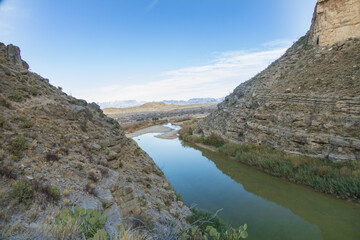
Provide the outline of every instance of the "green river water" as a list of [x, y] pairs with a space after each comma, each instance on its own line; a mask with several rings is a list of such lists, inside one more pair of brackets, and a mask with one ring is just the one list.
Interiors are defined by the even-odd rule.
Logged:
[[303, 186], [297, 185], [269, 175], [228, 158], [220, 154], [198, 148], [192, 145], [185, 145], [178, 139], [171, 140], [155, 138], [156, 134], [152, 133], [133, 138], [141, 148], [148, 153], [162, 170], [177, 192], [183, 196], [186, 204], [190, 205], [195, 204], [200, 209], [211, 211], [222, 210], [219, 214], [220, 218], [235, 227], [247, 223], [249, 236], [247, 239], [286, 240], [300, 240], [304, 239], [315, 240], [319, 239], [330, 240], [360, 240], [360, 206], [356, 204], [325, 195]]

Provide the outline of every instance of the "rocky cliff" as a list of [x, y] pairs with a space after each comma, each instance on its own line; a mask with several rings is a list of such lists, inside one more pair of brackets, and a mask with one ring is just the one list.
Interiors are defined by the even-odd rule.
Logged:
[[322, 46], [326, 46], [334, 44], [338, 42], [343, 41], [349, 38], [360, 38], [360, 0], [318, 0], [315, 10], [309, 39], [311, 44], [317, 44]]
[[[359, 19], [358, 7], [359, 1], [345, 0], [318, 1], [312, 27], [308, 34], [297, 41], [284, 55], [255, 77], [237, 87], [218, 107], [216, 111], [200, 122], [195, 133], [207, 135], [215, 133], [231, 141], [238, 143], [256, 143], [278, 148], [285, 152], [330, 159], [334, 161], [360, 160], [360, 40], [355, 38], [347, 39], [360, 33], [346, 30], [359, 27], [355, 25], [349, 26], [347, 19]], [[323, 26], [336, 20], [337, 24], [333, 30]], [[320, 45], [313, 41], [315, 33], [319, 35]], [[345, 32], [339, 38], [338, 32]], [[350, 12], [351, 16], [346, 15]]]
[[12, 45], [6, 46], [0, 42], [0, 173], [0, 238], [14, 236], [32, 239], [40, 236], [52, 239], [60, 236], [52, 236], [51, 231], [41, 232], [45, 225], [53, 225], [57, 213], [62, 209], [75, 205], [88, 209], [98, 210], [108, 216], [104, 229], [111, 235], [116, 235], [125, 217], [133, 217], [151, 225], [162, 224], [167, 221], [181, 222], [181, 218], [188, 214], [188, 208], [176, 200], [176, 194], [152, 159], [131, 140], [127, 139], [117, 122], [105, 116], [96, 104], [76, 99], [63, 93], [61, 89], [50, 85], [48, 80], [28, 70], [28, 64], [20, 58], [20, 49]]

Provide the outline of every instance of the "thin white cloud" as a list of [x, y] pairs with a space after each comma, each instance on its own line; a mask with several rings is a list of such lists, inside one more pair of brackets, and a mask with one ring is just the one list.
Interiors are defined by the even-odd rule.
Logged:
[[160, 1], [158, 0], [154, 0], [148, 5], [147, 10], [148, 11], [149, 11]]
[[101, 102], [121, 100], [134, 99], [141, 101], [158, 101], [166, 99], [187, 99], [197, 97], [223, 97], [227, 95], [237, 86], [241, 83], [249, 79], [264, 69], [272, 62], [278, 58], [285, 52], [289, 45], [285, 45], [280, 48], [251, 52], [238, 51], [226, 52], [221, 54], [209, 64], [202, 66], [197, 66], [179, 69], [159, 74], [158, 80], [143, 84], [114, 85], [105, 87], [98, 89], [91, 89], [75, 92], [74, 95], [91, 101]]
[[10, 5], [10, 1], [5, 1], [0, 4], [0, 35], [5, 36], [5, 35], [9, 35], [13, 30], [14, 28], [12, 23], [14, 19], [15, 6]]

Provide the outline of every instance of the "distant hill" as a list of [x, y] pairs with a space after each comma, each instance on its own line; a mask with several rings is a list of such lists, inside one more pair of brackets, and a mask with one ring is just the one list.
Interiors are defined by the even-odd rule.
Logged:
[[124, 100], [120, 101], [116, 101], [104, 102], [100, 102], [96, 103], [100, 106], [101, 109], [108, 108], [125, 108], [138, 106], [143, 104], [147, 102], [144, 101], [128, 100]]
[[175, 104], [180, 105], [195, 104], [212, 103], [219, 103], [223, 101], [225, 99], [223, 98], [193, 98], [186, 101], [184, 100], [163, 100], [162, 102], [166, 103], [167, 104]]
[[163, 102], [150, 102], [139, 106], [127, 108], [107, 108], [103, 109], [104, 113], [108, 115], [118, 114], [129, 113], [150, 112], [170, 111], [182, 109], [198, 108], [208, 106], [216, 105], [218, 103], [212, 103], [192, 104], [183, 105], [171, 104], [167, 104]]
[[[129, 108], [139, 106], [148, 102], [143, 101], [129, 100], [128, 100], [124, 100], [120, 101], [102, 102], [100, 102], [96, 103], [102, 108], [100, 109], [111, 108]], [[224, 99], [225, 98], [191, 98], [193, 99], [185, 100], [166, 100], [160, 101], [167, 104], [187, 105], [192, 104], [217, 103], [221, 103]]]

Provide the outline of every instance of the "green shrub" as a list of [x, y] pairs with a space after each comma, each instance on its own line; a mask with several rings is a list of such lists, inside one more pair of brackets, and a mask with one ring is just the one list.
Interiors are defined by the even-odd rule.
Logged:
[[217, 147], [222, 147], [225, 143], [224, 139], [223, 139], [219, 136], [213, 133], [212, 134], [204, 139], [204, 144]]
[[6, 120], [4, 118], [0, 117], [0, 127], [4, 127], [6, 124]]
[[14, 90], [9, 97], [9, 99], [16, 102], [20, 102], [24, 100], [24, 99], [30, 97], [25, 93], [23, 92], [18, 90]]
[[37, 96], [39, 93], [38, 89], [36, 87], [32, 87], [30, 90], [31, 95], [33, 96]]
[[176, 194], [176, 201], [184, 201], [183, 196], [181, 194], [177, 193]]
[[118, 121], [112, 118], [110, 118], [109, 117], [108, 122], [114, 125], [114, 128], [119, 129], [120, 127], [120, 125]]
[[30, 121], [26, 120], [22, 122], [19, 126], [21, 128], [31, 128], [33, 125]]
[[233, 228], [228, 226], [216, 216], [212, 213], [196, 210], [198, 209], [193, 209], [193, 215], [187, 218], [188, 222], [193, 226], [190, 230], [184, 233], [182, 239], [194, 239], [198, 240], [202, 239], [215, 240], [236, 240], [243, 239], [247, 238], [248, 234], [246, 230], [247, 230], [247, 225], [240, 226], [237, 230]]
[[28, 149], [28, 144], [26, 138], [23, 136], [19, 135], [12, 139], [10, 147], [10, 152], [13, 153], [16, 158], [16, 159], [20, 159], [22, 155], [24, 150]]
[[0, 106], [3, 106], [7, 108], [10, 108], [11, 104], [10, 106], [10, 103], [7, 102], [6, 99], [0, 98]]
[[96, 234], [96, 236], [102, 235], [105, 233], [100, 233], [97, 235], [98, 231], [99, 230], [103, 229], [107, 219], [107, 214], [102, 215], [100, 211], [95, 211], [91, 209], [87, 209], [79, 208], [75, 206], [70, 210], [66, 209], [62, 211], [60, 215], [55, 220], [55, 225], [66, 225], [70, 222], [73, 224], [79, 224], [82, 233], [86, 238], [93, 238]]
[[48, 189], [48, 197], [54, 201], [56, 201], [60, 200], [62, 196], [61, 195], [60, 190], [55, 186], [50, 186]]
[[33, 197], [33, 188], [29, 183], [25, 181], [15, 183], [12, 187], [11, 196], [13, 196], [19, 203], [23, 203], [26, 205], [30, 204], [31, 201]]

